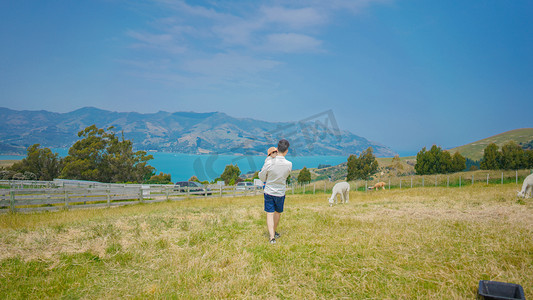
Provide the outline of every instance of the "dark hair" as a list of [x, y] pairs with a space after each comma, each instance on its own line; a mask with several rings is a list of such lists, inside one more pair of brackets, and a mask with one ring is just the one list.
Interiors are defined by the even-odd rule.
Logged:
[[285, 139], [283, 139], [278, 142], [278, 153], [283, 153], [288, 149], [290, 145], [288, 141]]

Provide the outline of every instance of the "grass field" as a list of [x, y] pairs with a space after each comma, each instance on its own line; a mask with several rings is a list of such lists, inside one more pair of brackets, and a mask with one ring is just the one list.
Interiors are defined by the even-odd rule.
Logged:
[[373, 192], [352, 192], [349, 204], [327, 207], [326, 194], [308, 195], [288, 195], [279, 231], [282, 236], [275, 245], [268, 244], [261, 196], [251, 197], [191, 200], [105, 209], [65, 211], [50, 213], [0, 215], [0, 298], [229, 298], [345, 298], [368, 299], [475, 299], [479, 279], [521, 283], [528, 299], [533, 296], [533, 199], [516, 199], [517, 184], [483, 186], [477, 185], [460, 188], [433, 187]]

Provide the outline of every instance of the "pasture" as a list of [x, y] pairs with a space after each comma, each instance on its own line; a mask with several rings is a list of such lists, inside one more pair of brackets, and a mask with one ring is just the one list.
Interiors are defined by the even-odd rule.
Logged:
[[479, 184], [458, 188], [434, 187], [388, 190], [376, 192], [350, 192], [350, 203], [328, 208], [328, 194], [288, 195], [279, 230], [282, 236], [274, 246], [267, 243], [266, 225], [261, 196], [196, 199], [112, 208], [0, 215], [0, 298], [298, 298], [414, 299], [475, 299], [479, 280], [494, 280], [522, 284], [527, 298], [533, 298], [533, 199], [517, 199], [516, 192], [520, 187], [514, 184], [484, 186]]

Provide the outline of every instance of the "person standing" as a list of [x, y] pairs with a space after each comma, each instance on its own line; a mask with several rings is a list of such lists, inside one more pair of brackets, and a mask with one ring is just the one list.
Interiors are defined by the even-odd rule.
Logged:
[[278, 142], [277, 153], [279, 154], [269, 162], [266, 162], [259, 173], [259, 179], [265, 182], [264, 197], [264, 209], [267, 214], [267, 226], [269, 234], [269, 241], [272, 245], [280, 235], [276, 232], [284, 207], [286, 184], [287, 178], [292, 170], [292, 163], [285, 158], [287, 154], [290, 145], [288, 141], [283, 139]]

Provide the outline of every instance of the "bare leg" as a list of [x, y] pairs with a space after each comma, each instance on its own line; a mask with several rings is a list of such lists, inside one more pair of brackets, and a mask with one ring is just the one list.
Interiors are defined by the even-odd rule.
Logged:
[[274, 234], [277, 230], [277, 228], [280, 220], [281, 214], [282, 213], [275, 212], [274, 215]]
[[274, 226], [274, 213], [267, 213], [267, 227], [269, 232], [270, 240], [274, 238], [275, 231]]
[[349, 201], [349, 191], [346, 191], [345, 194], [346, 195], [345, 198], [346, 203], [350, 202]]
[[346, 203], [345, 196], [344, 197], [344, 192], [342, 192], [340, 193], [341, 199], [341, 201], [343, 204]]

